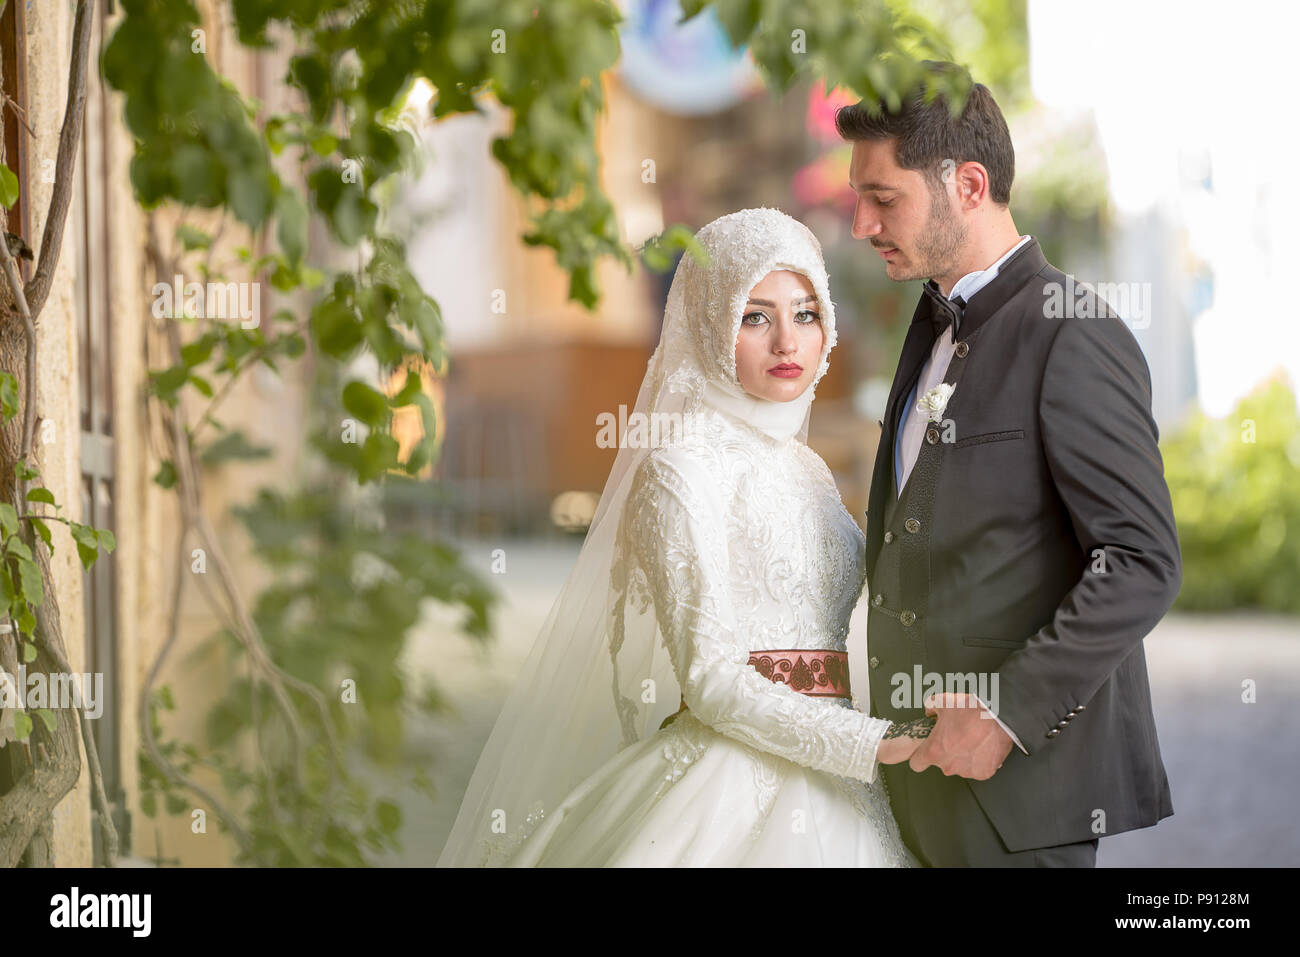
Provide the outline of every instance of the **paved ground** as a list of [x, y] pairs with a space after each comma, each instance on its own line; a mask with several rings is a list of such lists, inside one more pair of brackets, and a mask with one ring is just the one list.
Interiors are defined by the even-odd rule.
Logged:
[[[1223, 616], [1169, 616], [1146, 641], [1159, 739], [1169, 775], [1175, 814], [1155, 827], [1102, 839], [1098, 866], [1300, 866], [1300, 831], [1289, 816], [1300, 788], [1300, 620], [1243, 614]], [[404, 771], [425, 767], [440, 790], [435, 804], [411, 790], [400, 797], [406, 812], [403, 853], [389, 863], [420, 866], [434, 863], [453, 821], [468, 779], [502, 702], [577, 553], [577, 541], [560, 542], [483, 542], [466, 547], [466, 557], [487, 575], [493, 548], [505, 548], [506, 574], [490, 576], [503, 593], [494, 652], [485, 656], [455, 633], [454, 622], [435, 607], [408, 645], [408, 666], [413, 672], [436, 675], [456, 703], [458, 718], [422, 722], [413, 728]], [[865, 623], [856, 615], [850, 657], [861, 658]], [[1242, 681], [1255, 681], [1257, 703], [1242, 703]], [[865, 688], [856, 659], [853, 677], [855, 688]]]

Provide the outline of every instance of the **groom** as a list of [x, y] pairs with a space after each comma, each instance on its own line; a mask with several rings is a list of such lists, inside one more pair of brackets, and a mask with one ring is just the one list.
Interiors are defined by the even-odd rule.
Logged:
[[[1075, 287], [1013, 223], [1008, 207], [1015, 157], [1004, 117], [986, 87], [976, 84], [955, 119], [941, 96], [927, 105], [918, 97], [875, 117], [861, 104], [839, 110], [836, 128], [853, 146], [849, 180], [857, 195], [852, 235], [869, 241], [893, 281], [926, 280], [892, 382], [866, 513], [871, 713], [900, 722], [935, 713], [938, 722], [909, 762], [881, 768], [904, 840], [928, 866], [1093, 866], [1099, 837], [1155, 824], [1173, 812], [1153, 719], [1142, 641], [1174, 601], [1181, 581], [1180, 550], [1152, 416], [1149, 369], [1129, 328], [1088, 289], [1074, 302]], [[959, 69], [949, 64], [926, 63], [933, 72]]]

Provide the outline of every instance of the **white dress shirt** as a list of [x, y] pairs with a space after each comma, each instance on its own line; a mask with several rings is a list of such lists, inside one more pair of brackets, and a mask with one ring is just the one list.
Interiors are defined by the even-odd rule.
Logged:
[[[894, 449], [896, 484], [900, 496], [917, 458], [928, 422], [927, 418], [915, 411], [916, 396], [924, 394], [944, 381], [956, 344], [953, 337], [953, 325], [949, 324], [936, 340], [931, 353], [920, 373], [917, 384], [909, 395], [902, 410]], [[950, 300], [960, 295], [967, 304], [975, 294], [996, 277], [1005, 261], [1033, 237], [1021, 236], [1020, 241], [986, 269], [968, 273], [955, 283], [948, 297]], [[1029, 754], [1015, 734], [996, 716], [992, 716], [1022, 752]], [[992, 714], [986, 702], [976, 697], [980, 704]]]

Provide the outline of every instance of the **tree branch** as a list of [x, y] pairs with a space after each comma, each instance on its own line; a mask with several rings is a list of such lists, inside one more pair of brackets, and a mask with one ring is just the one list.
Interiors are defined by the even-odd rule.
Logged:
[[51, 287], [54, 271], [57, 266], [73, 187], [76, 158], [83, 125], [86, 97], [87, 63], [92, 32], [93, 0], [77, 0], [67, 101], [56, 160], [55, 178], [43, 232], [37, 269], [24, 290], [33, 318], [38, 319]]

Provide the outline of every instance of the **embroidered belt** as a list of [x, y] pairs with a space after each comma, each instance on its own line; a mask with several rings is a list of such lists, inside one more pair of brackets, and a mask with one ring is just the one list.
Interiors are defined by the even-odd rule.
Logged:
[[847, 652], [828, 650], [797, 650], [767, 650], [752, 652], [748, 663], [772, 682], [786, 684], [795, 690], [811, 696], [838, 697], [851, 698]]
[[[794, 690], [810, 696], [823, 697], [851, 698], [847, 652], [830, 650], [783, 649], [752, 651], [748, 663], [762, 675], [775, 683], [785, 684]], [[661, 730], [687, 708], [683, 697], [679, 709], [660, 725]]]

